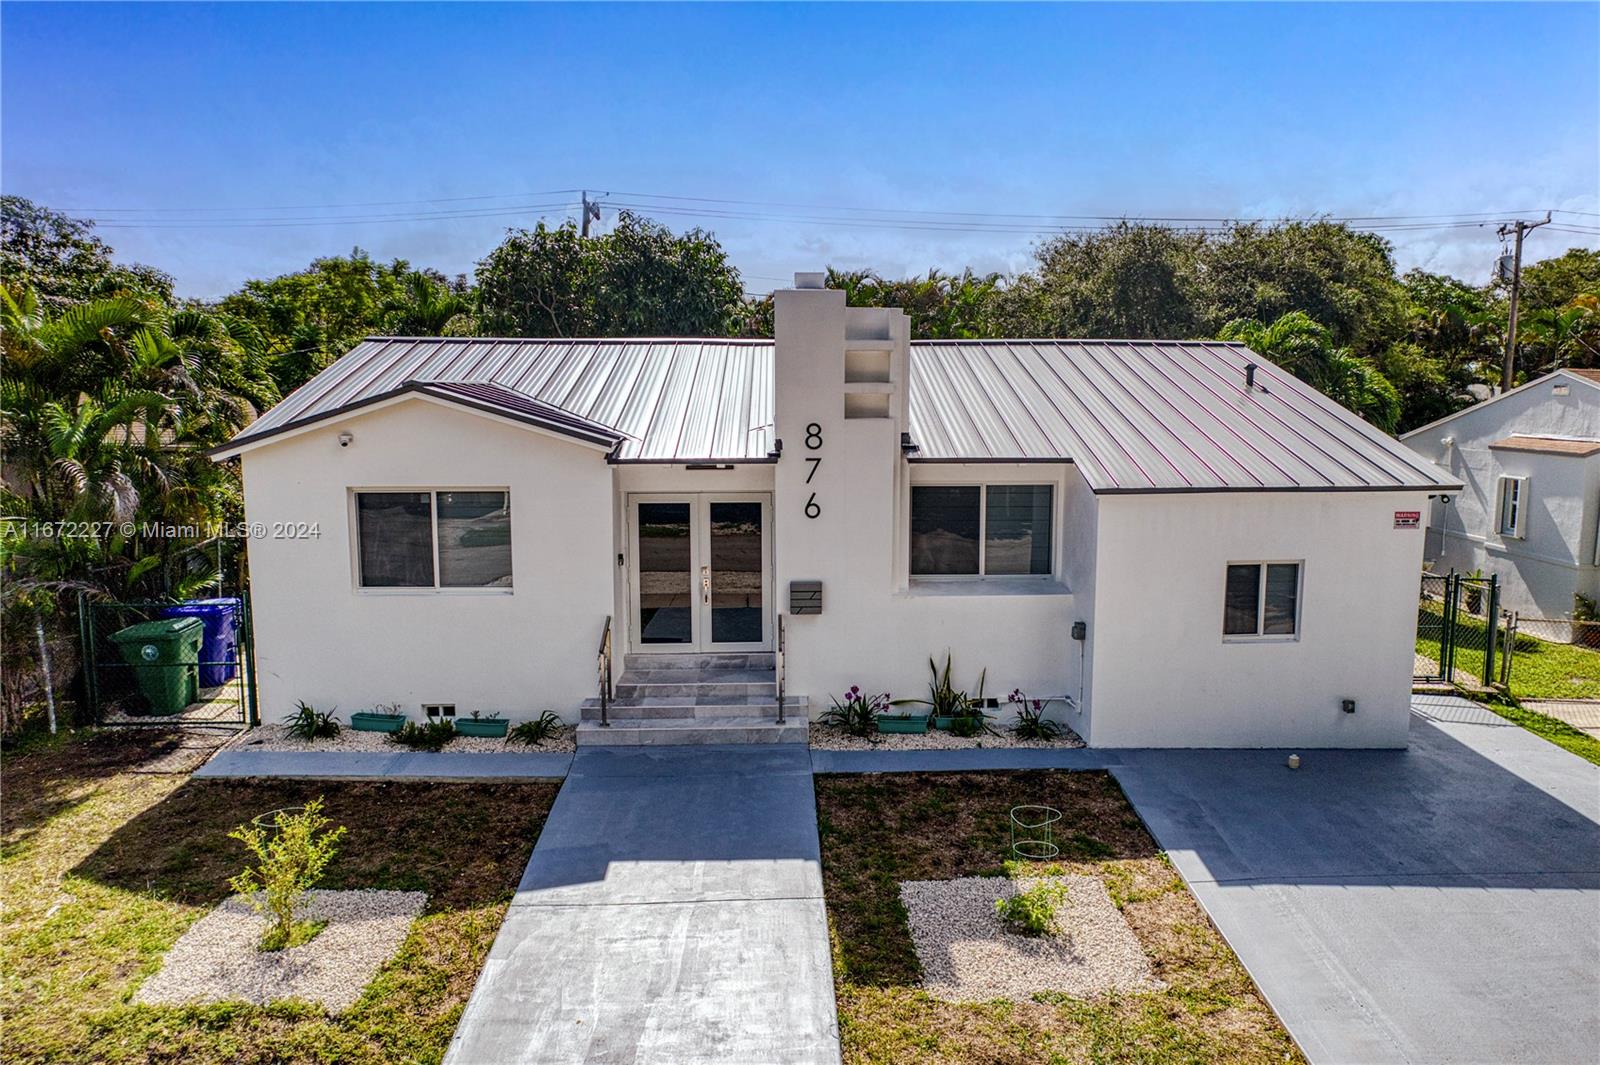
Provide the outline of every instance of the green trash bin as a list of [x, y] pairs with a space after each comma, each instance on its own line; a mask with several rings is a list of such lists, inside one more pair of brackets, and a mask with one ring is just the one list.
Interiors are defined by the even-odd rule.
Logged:
[[198, 678], [200, 651], [204, 636], [204, 622], [198, 617], [188, 616], [154, 620], [129, 626], [111, 635], [110, 640], [117, 645], [124, 662], [132, 669], [140, 690], [150, 704], [150, 712], [157, 715], [173, 715], [181, 712], [198, 699]]

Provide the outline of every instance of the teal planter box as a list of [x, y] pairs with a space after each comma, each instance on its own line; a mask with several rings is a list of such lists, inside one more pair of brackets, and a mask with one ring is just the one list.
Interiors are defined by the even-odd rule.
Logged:
[[910, 734], [924, 733], [928, 730], [929, 715], [879, 715], [876, 719], [877, 729], [880, 734], [889, 734], [893, 733]]
[[351, 728], [356, 731], [382, 732], [389, 733], [398, 732], [406, 720], [405, 715], [368, 712], [356, 712], [351, 714]]
[[473, 737], [504, 737], [508, 734], [509, 720], [490, 718], [455, 718], [454, 723], [455, 730], [458, 735]]

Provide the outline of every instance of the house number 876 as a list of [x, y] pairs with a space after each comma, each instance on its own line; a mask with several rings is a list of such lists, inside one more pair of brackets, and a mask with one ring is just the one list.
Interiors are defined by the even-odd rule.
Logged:
[[[821, 426], [814, 422], [807, 425], [805, 445], [808, 450], [819, 451], [823, 442]], [[816, 493], [812, 491], [804, 508], [804, 512], [807, 518], [814, 519], [820, 516], [821, 510], [816, 498]], [[808, 456], [805, 461], [811, 466], [805, 482], [809, 485], [820, 467], [822, 460], [820, 456]]]

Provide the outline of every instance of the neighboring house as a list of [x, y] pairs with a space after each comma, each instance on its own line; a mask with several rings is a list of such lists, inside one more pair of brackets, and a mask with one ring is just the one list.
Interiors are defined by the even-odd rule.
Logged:
[[1436, 571], [1482, 572], [1500, 577], [1502, 607], [1537, 616], [1562, 619], [1572, 613], [1575, 593], [1596, 599], [1600, 589], [1600, 370], [1566, 370], [1555, 372], [1401, 436], [1403, 442], [1465, 483], [1463, 491], [1431, 505], [1426, 555]]
[[[242, 461], [247, 518], [262, 531], [248, 545], [261, 703], [269, 719], [299, 700], [347, 710], [397, 701], [414, 717], [429, 703], [523, 718], [549, 708], [582, 721], [580, 743], [804, 738], [803, 724], [776, 725], [774, 651], [800, 721], [854, 686], [903, 698], [925, 693], [929, 661], [953, 653], [955, 683], [1003, 697], [1014, 688], [1055, 700], [1053, 713], [1096, 746], [1400, 747], [1406, 743], [1417, 586], [1428, 497], [1460, 488], [1455, 479], [1240, 345], [1212, 342], [1021, 340], [914, 342], [900, 310], [851, 308], [816, 275], [797, 275], [797, 288], [776, 293], [776, 339], [368, 339], [216, 452]], [[597, 726], [597, 650], [608, 621], [621, 677], [610, 730]]]

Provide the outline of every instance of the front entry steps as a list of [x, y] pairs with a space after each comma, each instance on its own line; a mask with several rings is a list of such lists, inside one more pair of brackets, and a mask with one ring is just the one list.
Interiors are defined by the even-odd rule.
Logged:
[[775, 657], [770, 653], [673, 653], [627, 655], [606, 714], [610, 725], [602, 726], [599, 698], [584, 700], [576, 741], [583, 746], [803, 743], [807, 741], [808, 698], [791, 695], [785, 696], [785, 723], [777, 723]]

